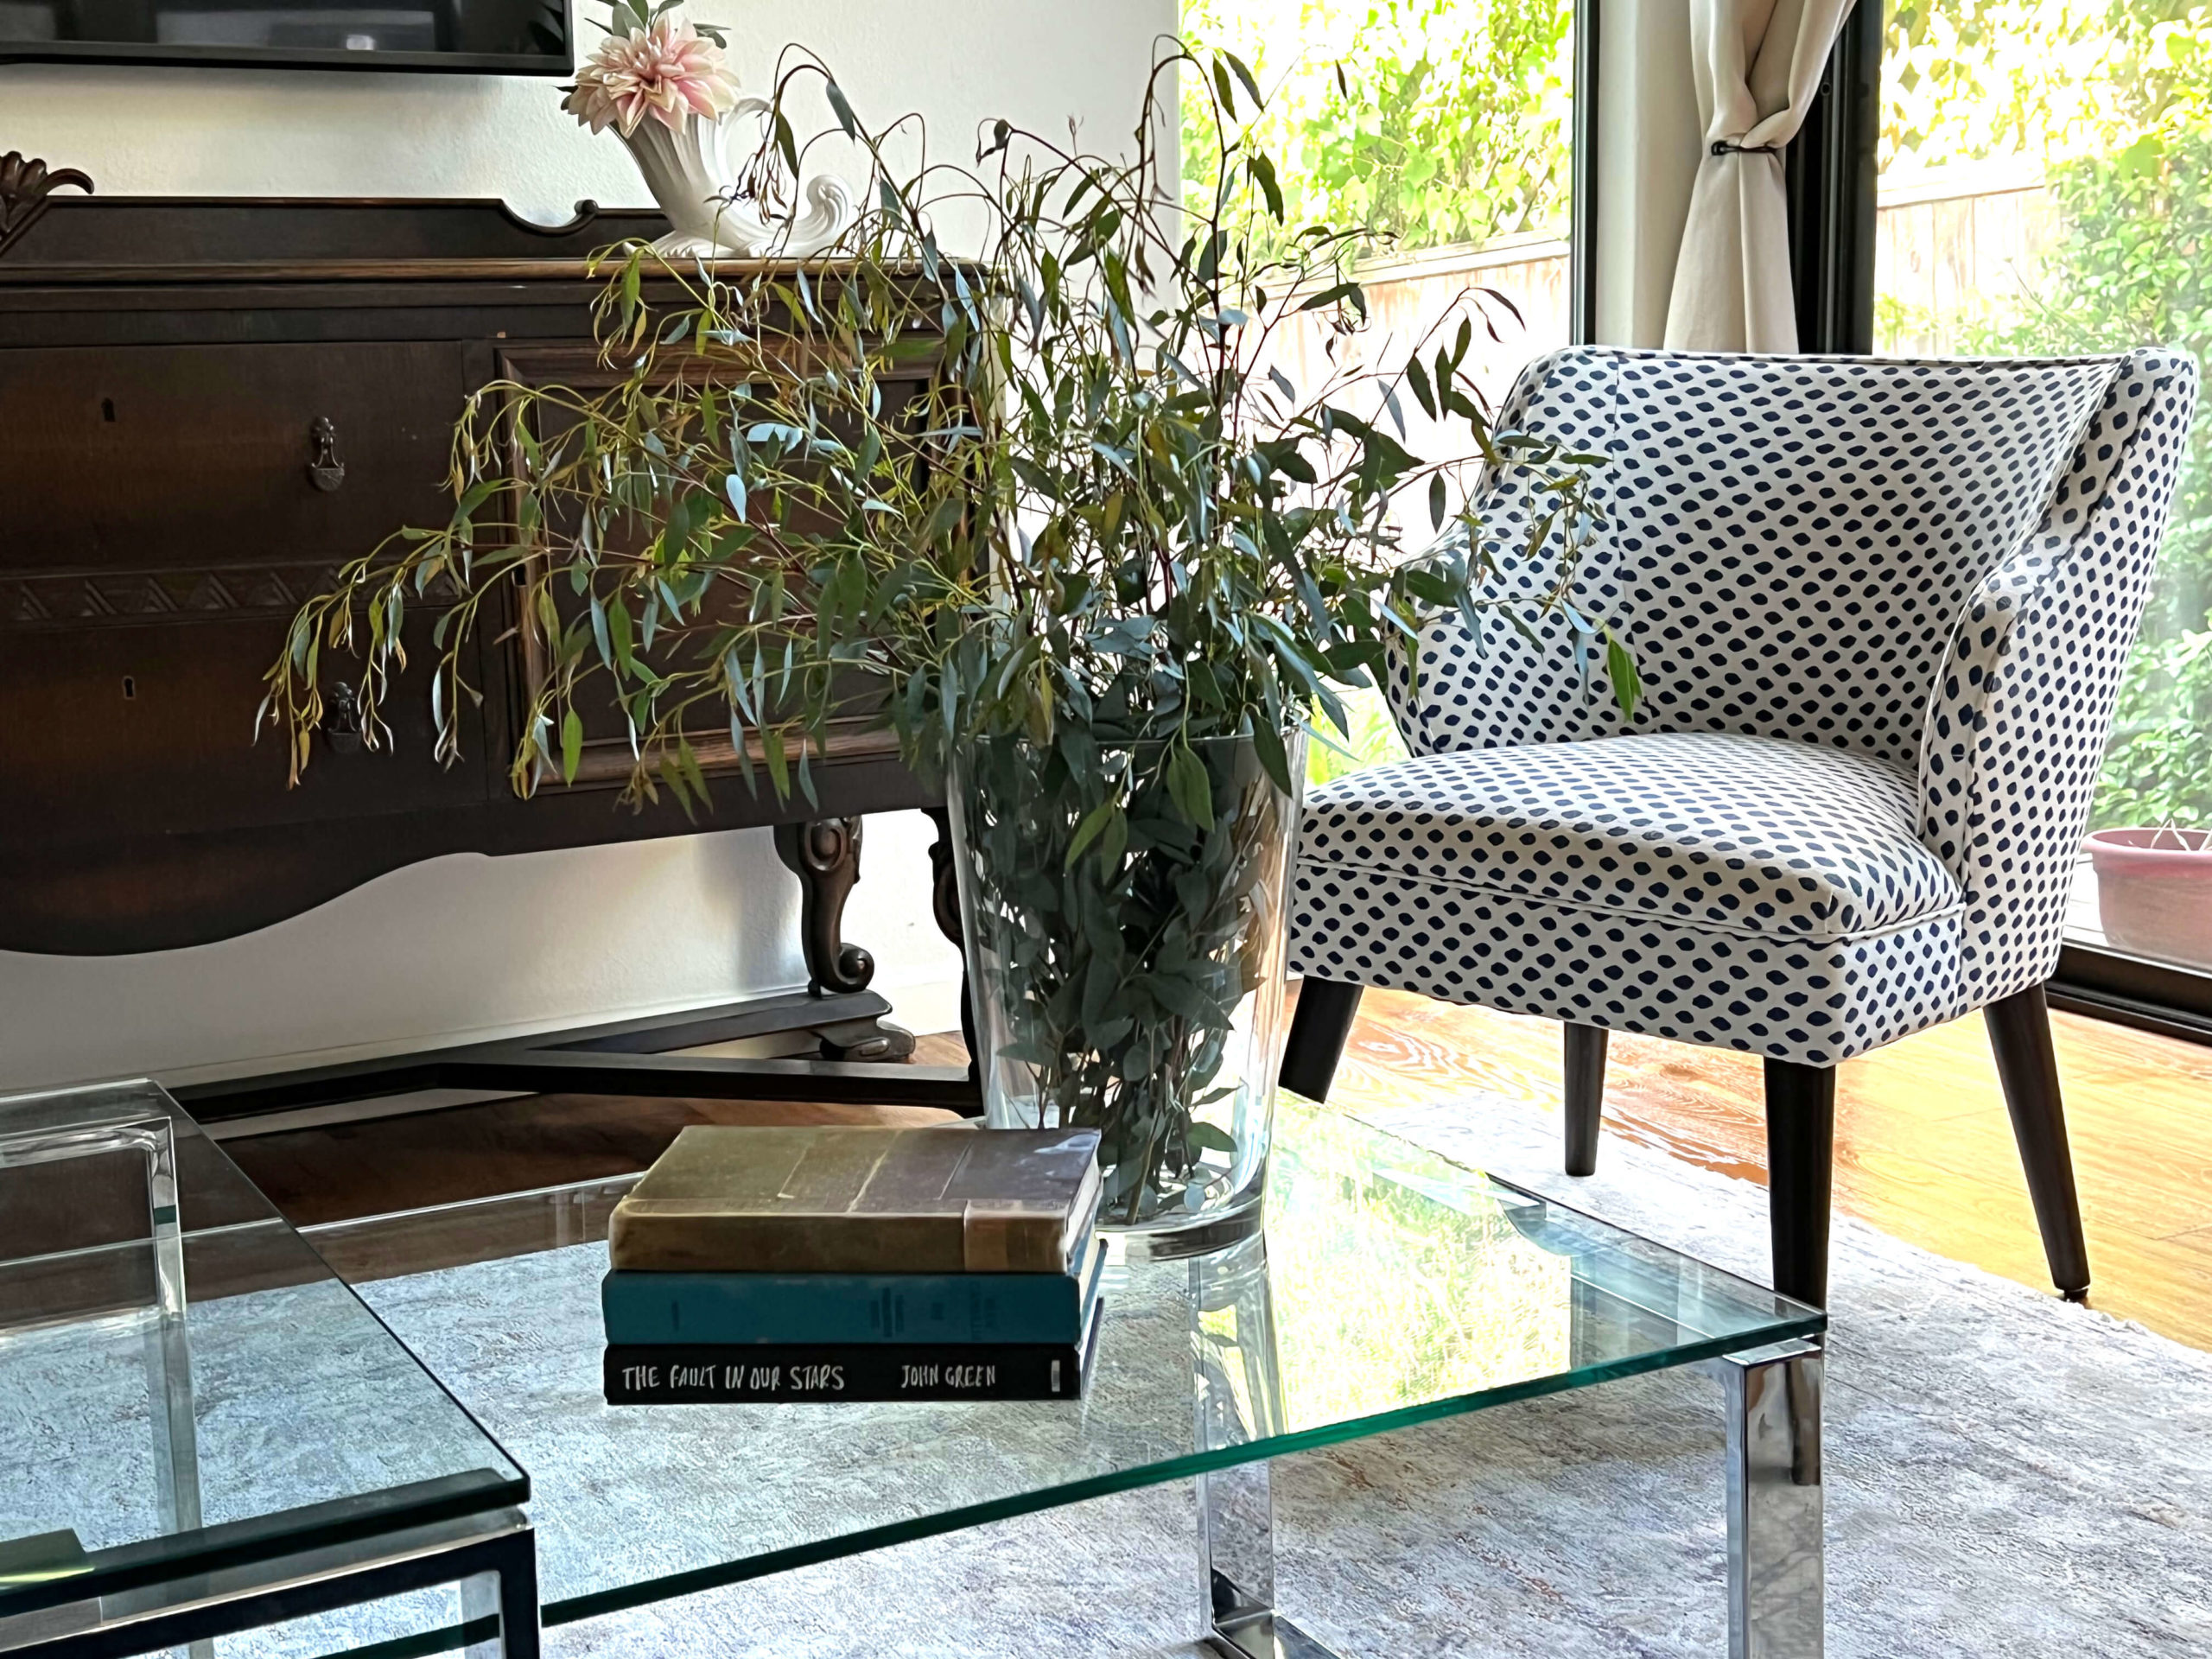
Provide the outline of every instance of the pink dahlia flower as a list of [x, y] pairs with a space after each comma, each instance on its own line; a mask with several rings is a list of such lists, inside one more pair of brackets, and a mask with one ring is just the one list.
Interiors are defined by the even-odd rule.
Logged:
[[695, 114], [710, 120], [728, 111], [736, 100], [736, 82], [718, 47], [697, 35], [690, 22], [663, 16], [641, 32], [611, 36], [591, 55], [562, 106], [597, 133], [613, 124], [626, 137], [650, 115], [674, 132], [681, 130], [687, 117]]

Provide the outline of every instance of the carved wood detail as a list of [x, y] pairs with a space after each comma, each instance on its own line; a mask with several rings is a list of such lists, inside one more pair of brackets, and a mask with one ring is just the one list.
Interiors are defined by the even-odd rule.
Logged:
[[[227, 620], [247, 615], [289, 619], [306, 599], [334, 585], [340, 567], [335, 560], [311, 563], [247, 564], [214, 568], [169, 568], [156, 569], [73, 569], [0, 576], [0, 631], [78, 629], [105, 626], [141, 626], [151, 621]], [[432, 601], [448, 601], [460, 597], [449, 578], [433, 582], [426, 595]]]
[[50, 169], [42, 160], [25, 157], [20, 151], [10, 151], [0, 158], [0, 254], [5, 251], [44, 211], [54, 190], [73, 187], [91, 194], [95, 188], [90, 176], [75, 168]]
[[774, 842], [782, 861], [799, 878], [802, 887], [801, 939], [810, 976], [810, 989], [815, 994], [855, 992], [866, 988], [875, 969], [871, 954], [842, 939], [842, 920], [847, 899], [858, 880], [862, 819], [855, 816], [777, 825]]

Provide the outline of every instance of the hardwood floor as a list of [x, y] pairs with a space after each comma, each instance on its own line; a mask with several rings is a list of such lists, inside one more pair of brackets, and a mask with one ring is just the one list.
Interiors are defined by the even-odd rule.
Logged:
[[294, 1226], [302, 1227], [639, 1173], [650, 1166], [683, 1127], [692, 1124], [957, 1123], [957, 1115], [932, 1109], [576, 1095], [543, 1095], [226, 1140], [224, 1149]]
[[[583, 1095], [528, 1096], [260, 1134], [230, 1132], [222, 1147], [294, 1226], [305, 1227], [636, 1173], [645, 1170], [685, 1126], [836, 1123], [952, 1126], [964, 1121], [953, 1112], [926, 1108]], [[912, 1059], [920, 1065], [964, 1065], [966, 1048], [956, 1034], [920, 1037]]]
[[[2212, 1351], [2212, 1050], [2079, 1016], [2057, 1014], [2053, 1025], [2094, 1279], [2090, 1305]], [[2050, 1285], [1982, 1021], [1978, 1015], [1909, 1039], [1842, 1067], [1839, 1083], [1834, 1205], [1893, 1236], [2048, 1292]], [[1391, 992], [1369, 992], [1332, 1095], [1332, 1105], [1412, 1103], [1492, 1092], [1557, 1103], [1561, 1088], [1563, 1044], [1556, 1024]], [[1605, 1128], [1713, 1169], [1764, 1181], [1761, 1066], [1754, 1058], [1616, 1033], [1609, 1048]]]
[[[882, 1109], [549, 1095], [229, 1141], [225, 1147], [296, 1224], [308, 1224], [641, 1171], [689, 1122], [947, 1121], [950, 1115]], [[2077, 1016], [2057, 1014], [2055, 1033], [2094, 1275], [2091, 1305], [2212, 1351], [2212, 1050]], [[2049, 1292], [2050, 1287], [1985, 1033], [1979, 1016], [1919, 1035], [1843, 1067], [1839, 1087], [1835, 1205], [1894, 1236]], [[1494, 1093], [1558, 1103], [1563, 1050], [1556, 1025], [1389, 992], [1368, 994], [1332, 1097], [1335, 1106], [1420, 1103]], [[1605, 1118], [1609, 1129], [1719, 1171], [1763, 1181], [1765, 1151], [1759, 1063], [1747, 1057], [1617, 1034], [1611, 1042]], [[918, 1060], [955, 1065], [965, 1057], [957, 1035], [924, 1038]]]

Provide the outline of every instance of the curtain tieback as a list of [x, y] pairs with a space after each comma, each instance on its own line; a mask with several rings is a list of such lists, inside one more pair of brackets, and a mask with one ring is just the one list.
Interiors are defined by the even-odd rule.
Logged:
[[1713, 141], [1710, 147], [1710, 154], [1714, 156], [1734, 154], [1780, 154], [1783, 147], [1778, 144], [1755, 146], [1743, 145], [1725, 139]]

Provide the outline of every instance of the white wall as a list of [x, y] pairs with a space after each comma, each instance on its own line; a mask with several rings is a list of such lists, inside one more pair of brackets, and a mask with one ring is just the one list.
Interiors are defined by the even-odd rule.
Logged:
[[[506, 860], [454, 857], [397, 872], [306, 915], [237, 941], [141, 957], [68, 959], [0, 953], [0, 1090], [139, 1071], [180, 1077], [264, 1062], [386, 1050], [734, 997], [803, 982], [795, 936], [797, 885], [777, 861], [766, 831], [735, 831]], [[537, 220], [560, 221], [581, 197], [623, 207], [649, 200], [620, 144], [575, 128], [551, 79], [79, 67], [0, 65], [0, 147], [88, 171], [104, 194], [497, 196]], [[1056, 134], [1074, 118], [1091, 147], [1116, 149], [1134, 124], [1154, 39], [1176, 27], [1175, 0], [817, 0], [801, 7], [702, 0], [693, 15], [726, 24], [747, 90], [763, 92], [778, 48], [799, 39], [826, 56], [865, 119], [921, 111], [940, 155], [970, 155], [977, 124], [998, 115]], [[879, 985], [918, 1029], [944, 1029], [957, 961], [929, 922], [928, 823], [911, 812], [871, 821], [846, 933], [876, 954]]]
[[[580, 196], [620, 207], [650, 203], [619, 142], [584, 132], [560, 110], [556, 79], [327, 72], [80, 67], [36, 64], [0, 66], [0, 147], [86, 169], [106, 193], [499, 196], [536, 219], [561, 220]], [[1175, 0], [818, 0], [791, 5], [695, 0], [689, 15], [724, 25], [744, 89], [765, 96], [778, 51], [791, 41], [810, 45], [829, 60], [860, 112], [874, 125], [912, 109], [926, 115], [940, 155], [969, 156], [978, 124], [998, 115], [1056, 134], [1074, 117], [1094, 148], [1116, 147], [1133, 125], [1153, 40], [1177, 26]], [[588, 49], [606, 10], [592, 0], [571, 0], [579, 9], [578, 41]]]

